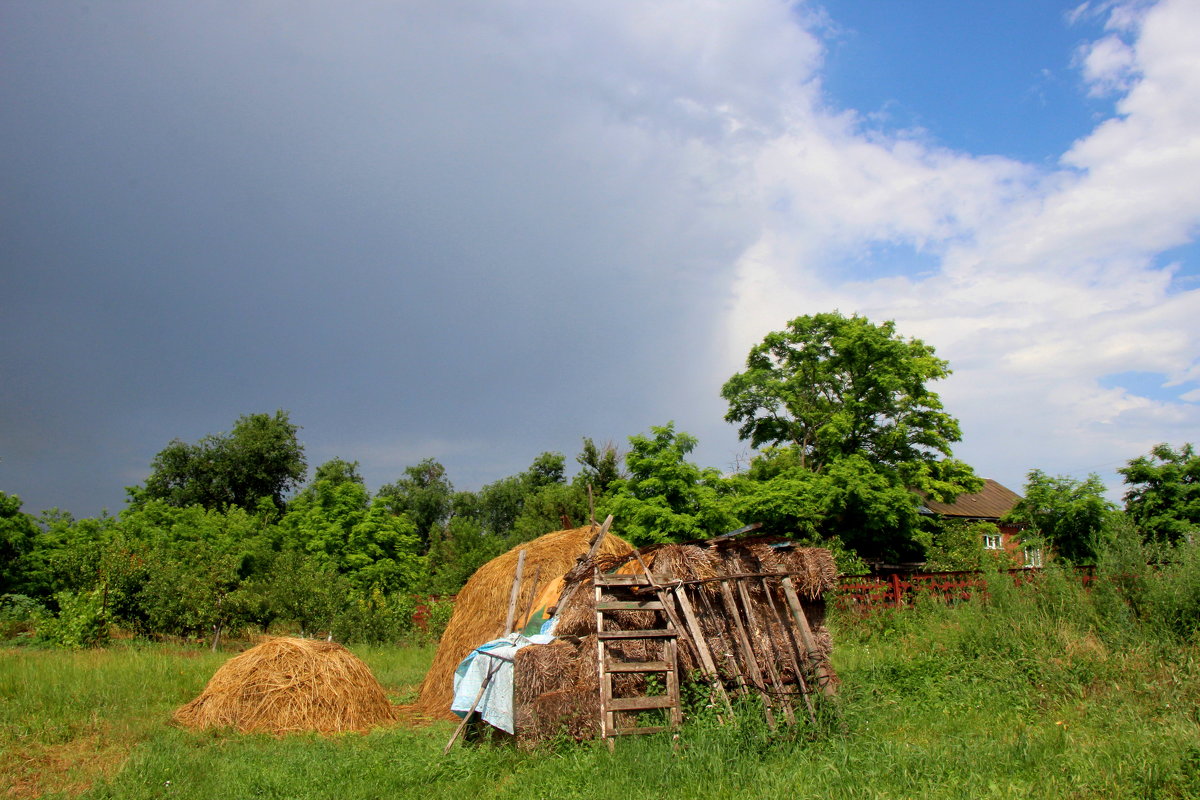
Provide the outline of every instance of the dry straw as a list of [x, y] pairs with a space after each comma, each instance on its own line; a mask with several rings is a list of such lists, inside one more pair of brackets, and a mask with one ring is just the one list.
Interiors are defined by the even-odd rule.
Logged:
[[332, 733], [364, 730], [395, 720], [394, 709], [367, 666], [344, 647], [336, 643], [292, 638], [274, 638], [229, 660], [214, 675], [199, 696], [176, 711], [173, 717], [178, 724], [192, 728], [233, 728], [244, 733], [255, 732], [277, 734], [301, 731]]
[[[587, 551], [598, 529], [591, 526], [550, 533], [518, 546], [490, 561], [476, 571], [456, 597], [454, 613], [441, 639], [433, 662], [421, 686], [419, 699], [411, 710], [426, 716], [452, 718], [449, 708], [453, 694], [453, 673], [460, 661], [475, 647], [506, 634], [504, 623], [519, 552], [527, 551], [524, 575], [538, 575], [537, 585], [527, 579], [516, 608], [524, 609], [530, 605], [530, 598], [540, 596], [548, 585], [561, 579]], [[618, 537], [608, 533], [601, 546], [599, 556], [620, 556], [632, 552], [632, 548]]]

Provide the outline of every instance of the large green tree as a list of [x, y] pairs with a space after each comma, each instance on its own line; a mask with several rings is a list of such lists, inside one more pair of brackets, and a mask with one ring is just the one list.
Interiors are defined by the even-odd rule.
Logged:
[[1077, 564], [1095, 559], [1102, 532], [1110, 516], [1116, 509], [1115, 505], [1104, 497], [1105, 487], [1099, 476], [1093, 473], [1083, 481], [1066, 476], [1052, 476], [1036, 469], [1029, 472], [1022, 498], [1006, 517], [1006, 521], [1028, 525], [1031, 534], [1041, 537], [1060, 555]]
[[1149, 454], [1131, 460], [1126, 467], [1119, 470], [1128, 488], [1124, 496], [1126, 511], [1146, 537], [1174, 541], [1200, 530], [1200, 456], [1190, 442], [1177, 450], [1164, 443], [1155, 446]]
[[231, 506], [254, 510], [262, 500], [269, 500], [279, 509], [283, 508], [286, 495], [303, 481], [307, 468], [302, 445], [297, 440], [298, 426], [291, 424], [287, 411], [279, 410], [272, 414], [260, 413], [240, 416], [229, 433], [209, 434], [193, 445], [176, 439], [156, 455], [149, 476], [143, 486], [130, 488], [131, 499], [135, 505], [152, 500], [161, 500], [178, 507], [200, 505], [210, 509], [219, 509]]
[[431, 539], [445, 524], [451, 514], [454, 496], [453, 484], [448, 479], [445, 467], [435, 459], [427, 458], [414, 465], [406, 468], [401, 478], [380, 488], [376, 497], [376, 503], [397, 515], [404, 514], [414, 525], [423, 550], [427, 550]]
[[763, 521], [780, 530], [807, 531], [823, 538], [839, 537], [863, 556], [887, 559], [921, 556], [917, 491], [947, 502], [963, 492], [978, 491], [983, 483], [965, 463], [952, 458], [952, 445], [961, 439], [960, 427], [928, 384], [951, 374], [947, 363], [922, 341], [899, 336], [892, 321], [875, 324], [864, 318], [832, 312], [794, 318], [784, 330], [770, 333], [749, 352], [745, 370], [729, 378], [721, 392], [729, 405], [725, 420], [738, 424], [740, 438], [761, 449], [746, 477], [752, 482], [739, 488], [738, 510], [746, 521]]
[[33, 517], [21, 511], [21, 501], [19, 497], [0, 492], [0, 594], [28, 592], [25, 573], [28, 568], [26, 560], [35, 548], [40, 530]]

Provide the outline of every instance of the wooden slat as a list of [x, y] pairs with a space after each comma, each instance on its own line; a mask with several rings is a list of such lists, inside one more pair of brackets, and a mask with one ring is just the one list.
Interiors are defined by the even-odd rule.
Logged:
[[832, 678], [824, 664], [819, 658], [819, 652], [813, 635], [790, 577], [783, 577], [781, 581], [786, 601], [795, 620], [810, 661], [814, 666], [819, 685], [823, 693], [828, 697], [834, 697], [836, 693]]
[[681, 587], [675, 587], [673, 594], [683, 615], [684, 621], [698, 653], [702, 671], [711, 682], [713, 687], [722, 698], [727, 711], [732, 719], [733, 711], [729, 698], [722, 681], [705, 638], [685, 589]]
[[662, 733], [671, 729], [666, 726], [645, 726], [643, 727], [630, 727], [616, 728], [611, 731], [609, 735], [636, 735]]
[[596, 633], [599, 640], [623, 639], [675, 638], [678, 634], [675, 630], [656, 629], [654, 630], [610, 631]]
[[605, 666], [606, 672], [619, 673], [652, 673], [673, 671], [674, 667], [665, 661], [627, 662], [619, 662], [608, 659]]
[[783, 615], [776, 604], [773, 597], [773, 591], [767, 579], [761, 579], [769, 608], [783, 630], [788, 647], [784, 648], [793, 667], [793, 672], [800, 687], [803, 700], [807, 708], [811, 723], [816, 727], [817, 721], [812, 701], [802, 667], [802, 652], [799, 644], [796, 639], [794, 628]]
[[661, 601], [649, 600], [615, 601], [603, 601], [597, 604], [597, 611], [611, 611], [634, 610], [657, 611], [664, 610]]
[[736, 632], [735, 642], [742, 652], [743, 658], [749, 670], [751, 680], [761, 695], [764, 706], [764, 712], [771, 730], [776, 729], [776, 724], [769, 695], [763, 690], [764, 680], [743, 622], [731, 589], [727, 581], [720, 581], [722, 597], [728, 614], [733, 620]]
[[[652, 586], [650, 580], [644, 575], [620, 574], [601, 574], [596, 579], [596, 584], [603, 586]], [[654, 575], [654, 584], [669, 585], [675, 581], [671, 577], [662, 575]]]
[[647, 710], [672, 707], [677, 705], [674, 699], [667, 695], [657, 695], [653, 696], [646, 696], [622, 698], [612, 698], [609, 704], [609, 711], [620, 711]]
[[[763, 665], [766, 671], [784, 713], [785, 721], [790, 725], [795, 725], [796, 719], [790, 702], [785, 699], [783, 687], [778, 671], [771, 659], [767, 659]], [[744, 581], [738, 580], [737, 584], [738, 594], [748, 622], [753, 630], [756, 626], [755, 606], [752, 601]], [[765, 628], [769, 636], [770, 629], [769, 622], [767, 622]]]

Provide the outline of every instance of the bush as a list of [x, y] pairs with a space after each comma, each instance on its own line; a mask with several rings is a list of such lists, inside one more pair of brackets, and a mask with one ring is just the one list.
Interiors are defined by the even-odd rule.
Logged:
[[383, 644], [395, 644], [411, 637], [415, 630], [413, 617], [417, 604], [413, 596], [401, 593], [385, 594], [377, 588], [367, 593], [353, 593], [346, 608], [334, 624], [332, 634], [337, 640], [348, 643]]
[[444, 598], [442, 599], [430, 599], [427, 604], [427, 612], [425, 628], [421, 637], [424, 642], [432, 644], [439, 641], [447, 626], [452, 616], [454, 608], [454, 598]]
[[57, 594], [55, 598], [59, 606], [58, 616], [44, 620], [37, 630], [37, 641], [56, 646], [77, 649], [101, 646], [108, 641], [108, 630], [103, 598], [103, 590], [75, 594], [65, 592]]
[[27, 636], [33, 633], [40, 625], [47, 615], [46, 611], [38, 602], [27, 596], [20, 594], [5, 594], [0, 596], [0, 639], [10, 639], [23, 635]]

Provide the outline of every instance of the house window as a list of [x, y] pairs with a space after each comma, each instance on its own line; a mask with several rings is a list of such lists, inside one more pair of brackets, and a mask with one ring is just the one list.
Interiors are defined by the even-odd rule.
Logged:
[[1025, 567], [1030, 568], [1039, 568], [1043, 566], [1043, 556], [1041, 548], [1029, 547], [1024, 548]]
[[1002, 549], [1002, 538], [1000, 534], [984, 534], [984, 549], [991, 550], [997, 550]]

